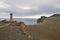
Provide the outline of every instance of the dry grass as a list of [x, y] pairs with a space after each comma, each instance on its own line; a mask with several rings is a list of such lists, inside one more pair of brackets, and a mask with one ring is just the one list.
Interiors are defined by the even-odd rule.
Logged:
[[[59, 17], [55, 16], [57, 17], [49, 17], [45, 19], [43, 23], [38, 24], [34, 25], [31, 25], [27, 26], [26, 30], [28, 34], [32, 35], [31, 36], [31, 40], [60, 40], [60, 15]], [[21, 28], [16, 25], [14, 23], [13, 25], [9, 25], [5, 26], [2, 28], [0, 28], [0, 40], [30, 40], [26, 37], [28, 36], [21, 33], [23, 32], [19, 29]]]
[[32, 25], [26, 28], [28, 28], [28, 33], [30, 33], [32, 37], [32, 40], [60, 40], [60, 17], [50, 17], [46, 19], [45, 18], [44, 22], [36, 25]]
[[19, 27], [14, 24], [11, 24], [7, 25], [2, 25], [5, 27], [1, 27], [0, 30], [0, 40], [29, 40], [28, 37], [28, 35], [26, 35], [21, 31], [20, 27]]

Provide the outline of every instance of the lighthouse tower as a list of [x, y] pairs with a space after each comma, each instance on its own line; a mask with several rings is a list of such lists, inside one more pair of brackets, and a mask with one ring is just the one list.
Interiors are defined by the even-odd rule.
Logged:
[[12, 23], [13, 19], [13, 15], [14, 14], [10, 13], [10, 20]]

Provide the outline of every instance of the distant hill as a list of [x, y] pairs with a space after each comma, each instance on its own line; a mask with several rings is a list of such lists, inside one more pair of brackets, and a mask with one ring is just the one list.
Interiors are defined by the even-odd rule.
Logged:
[[55, 16], [59, 17], [60, 15], [60, 14], [55, 14], [50, 17], [55, 17]]
[[33, 38], [31, 39], [36, 40], [60, 40], [60, 14], [56, 14], [54, 15], [53, 15], [47, 18], [41, 23], [35, 24], [37, 25], [29, 25], [29, 27], [27, 27], [28, 31], [28, 33], [30, 33]]
[[[41, 23], [44, 22], [45, 19], [46, 21], [52, 17], [60, 17], [60, 14], [55, 14], [49, 17], [41, 16], [42, 17], [37, 19], [37, 23]], [[47, 19], [47, 20], [46, 19]]]

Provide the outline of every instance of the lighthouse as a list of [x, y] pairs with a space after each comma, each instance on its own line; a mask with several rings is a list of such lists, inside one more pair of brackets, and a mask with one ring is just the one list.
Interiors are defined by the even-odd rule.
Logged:
[[12, 23], [13, 19], [13, 15], [14, 14], [10, 13], [10, 20]]

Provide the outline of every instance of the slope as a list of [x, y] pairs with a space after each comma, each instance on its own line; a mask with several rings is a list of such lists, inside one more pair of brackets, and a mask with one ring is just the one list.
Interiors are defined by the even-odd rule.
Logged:
[[28, 31], [28, 33], [30, 33], [32, 37], [32, 40], [60, 40], [60, 15], [59, 17], [56, 13], [55, 16], [51, 16], [45, 19], [43, 23], [40, 23], [36, 25], [30, 25], [27, 27]]
[[29, 40], [27, 35], [24, 35], [22, 31], [21, 31], [19, 27], [14, 24], [10, 24], [6, 25], [2, 25], [4, 26], [0, 28], [0, 40]]

